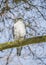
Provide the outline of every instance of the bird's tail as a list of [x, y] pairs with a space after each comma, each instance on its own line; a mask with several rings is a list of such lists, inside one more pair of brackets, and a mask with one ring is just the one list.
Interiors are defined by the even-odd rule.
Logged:
[[21, 54], [22, 47], [18, 47], [20, 48], [17, 48], [17, 56], [20, 56]]

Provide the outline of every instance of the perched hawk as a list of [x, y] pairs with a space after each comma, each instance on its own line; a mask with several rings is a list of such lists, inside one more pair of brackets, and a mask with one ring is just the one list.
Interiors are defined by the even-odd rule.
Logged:
[[[15, 20], [14, 23], [14, 28], [13, 26], [14, 33], [13, 31], [14, 36], [14, 40], [24, 40], [26, 33], [25, 25], [22, 18], [19, 18]], [[21, 55], [21, 51], [22, 47], [18, 47], [17, 50], [17, 55], [20, 56]]]

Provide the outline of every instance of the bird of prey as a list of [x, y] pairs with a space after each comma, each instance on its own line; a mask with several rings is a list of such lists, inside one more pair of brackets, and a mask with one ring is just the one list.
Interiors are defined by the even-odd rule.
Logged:
[[[14, 21], [13, 32], [14, 40], [20, 40], [18, 41], [24, 40], [26, 33], [25, 25], [23, 19], [22, 18], [18, 18]], [[18, 47], [17, 50], [17, 56], [20, 56], [21, 54], [22, 47]]]

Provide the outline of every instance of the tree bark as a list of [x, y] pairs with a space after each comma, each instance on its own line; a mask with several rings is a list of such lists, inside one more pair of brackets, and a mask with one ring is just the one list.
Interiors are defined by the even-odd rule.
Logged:
[[2, 44], [0, 44], [0, 51], [2, 51], [2, 50], [11, 48], [23, 46], [31, 44], [41, 43], [42, 42], [46, 42], [46, 36], [36, 36], [38, 37], [27, 38], [29, 39], [19, 40], [10, 42], [6, 42]]

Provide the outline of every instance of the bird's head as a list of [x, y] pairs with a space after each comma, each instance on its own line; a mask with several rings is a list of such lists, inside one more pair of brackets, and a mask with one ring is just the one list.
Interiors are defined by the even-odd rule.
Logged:
[[14, 23], [21, 22], [23, 22], [23, 18], [16, 18], [14, 21]]

